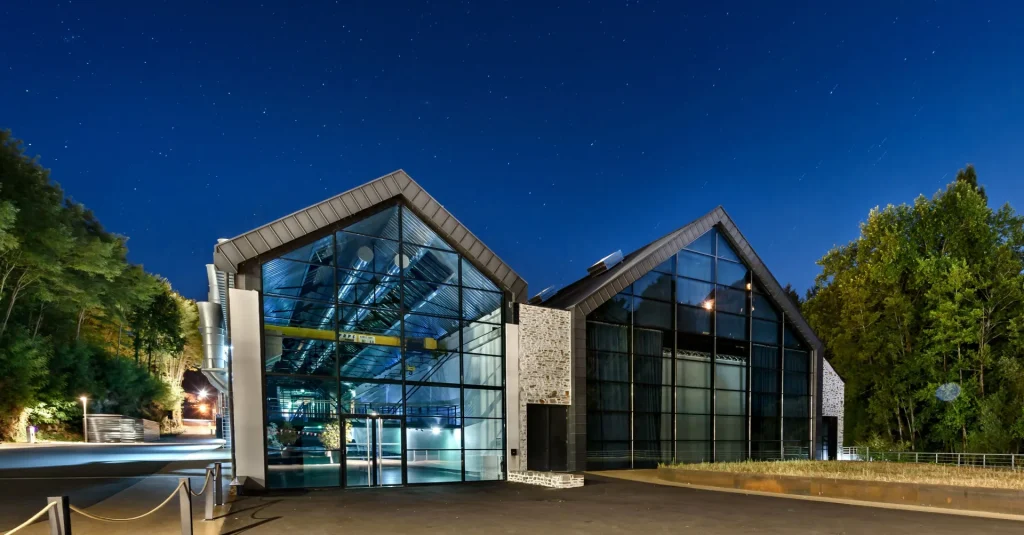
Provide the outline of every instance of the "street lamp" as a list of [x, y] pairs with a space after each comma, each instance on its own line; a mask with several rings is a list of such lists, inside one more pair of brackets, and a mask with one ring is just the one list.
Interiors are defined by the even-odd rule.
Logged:
[[88, 398], [84, 395], [79, 398], [82, 403], [83, 409], [83, 432], [84, 442], [88, 443], [87, 424], [87, 402]]
[[204, 400], [207, 398], [208, 394], [206, 389], [200, 389], [197, 394], [197, 398], [200, 400]]

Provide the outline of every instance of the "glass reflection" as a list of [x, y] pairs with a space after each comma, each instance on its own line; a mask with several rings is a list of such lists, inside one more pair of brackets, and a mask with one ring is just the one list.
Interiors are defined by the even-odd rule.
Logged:
[[741, 460], [749, 457], [771, 459], [806, 456], [810, 445], [801, 427], [783, 437], [783, 418], [799, 420], [810, 429], [810, 387], [809, 354], [788, 324], [784, 345], [793, 349], [787, 351], [784, 373], [779, 332], [781, 314], [725, 237], [714, 228], [590, 313], [587, 318], [587, 466], [599, 468], [639, 468], [660, 460], [686, 462]]
[[[407, 208], [395, 204], [377, 211], [361, 220], [269, 260], [262, 265], [266, 401], [268, 421], [268, 483], [271, 488], [340, 485], [361, 486], [503, 478], [504, 331], [502, 324], [504, 296], [499, 287]], [[478, 452], [467, 456], [466, 447]]]

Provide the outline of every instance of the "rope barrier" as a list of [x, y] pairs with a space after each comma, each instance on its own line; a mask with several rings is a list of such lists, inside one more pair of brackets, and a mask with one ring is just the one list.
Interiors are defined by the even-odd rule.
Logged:
[[198, 493], [194, 492], [189, 488], [189, 492], [194, 496], [199, 496], [203, 494], [206, 490], [212, 478], [213, 474], [213, 470], [207, 469], [203, 487]]
[[49, 511], [53, 507], [57, 505], [55, 501], [47, 504], [47, 506], [23, 523], [17, 526], [11, 530], [6, 532], [5, 535], [12, 535], [33, 523]]
[[164, 501], [148, 512], [134, 517], [121, 519], [105, 517], [91, 514], [74, 506], [70, 506], [71, 511], [75, 512], [93, 520], [108, 522], [124, 522], [137, 520], [143, 518], [152, 514], [168, 503], [177, 495], [177, 491], [185, 484], [184, 481], [179, 483], [168, 497]]
[[[181, 499], [181, 527], [183, 533], [192, 533], [191, 496], [201, 496], [208, 491], [211, 480], [220, 483], [220, 463], [214, 463], [215, 469], [207, 468], [202, 489], [197, 493], [192, 491], [189, 478], [182, 478], [167, 498], [158, 505], [146, 513], [128, 518], [115, 518], [92, 514], [69, 503], [67, 496], [51, 497], [49, 503], [41, 510], [24, 522], [2, 535], [13, 535], [32, 524], [45, 515], [50, 513], [50, 522], [57, 521], [60, 525], [60, 533], [70, 533], [70, 528], [69, 510], [91, 519], [103, 522], [128, 522], [138, 520], [151, 515], [166, 505], [177, 496]], [[215, 497], [212, 488], [207, 496], [206, 505], [205, 520], [212, 520], [213, 510], [216, 501], [220, 500], [219, 490]], [[183, 488], [187, 493], [180, 492]], [[52, 511], [56, 507], [56, 512]]]

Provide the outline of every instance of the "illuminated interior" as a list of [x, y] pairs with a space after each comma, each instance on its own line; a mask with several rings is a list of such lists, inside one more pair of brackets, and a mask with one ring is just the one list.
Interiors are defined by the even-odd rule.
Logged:
[[797, 336], [784, 316], [723, 235], [713, 228], [587, 315], [587, 469], [655, 467], [658, 463], [809, 458], [811, 441], [810, 350]]
[[403, 204], [394, 204], [262, 262], [262, 283], [268, 482], [270, 488], [349, 486], [354, 487], [503, 479], [504, 475], [504, 330], [502, 324], [504, 295], [498, 287]]

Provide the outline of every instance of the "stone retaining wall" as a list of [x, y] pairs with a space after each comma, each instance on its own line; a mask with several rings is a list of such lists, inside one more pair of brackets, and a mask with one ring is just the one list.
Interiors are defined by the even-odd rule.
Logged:
[[552, 488], [561, 488], [559, 489], [581, 487], [584, 485], [584, 476], [575, 474], [552, 472], [524, 471], [509, 471], [508, 476], [509, 482], [530, 484]]
[[950, 509], [1024, 515], [1024, 491], [1004, 489], [979, 488], [921, 484], [852, 480], [743, 473], [718, 472], [665, 468], [659, 468], [656, 475], [660, 479], [685, 484], [805, 496], [815, 496], [892, 504], [910, 505]]

